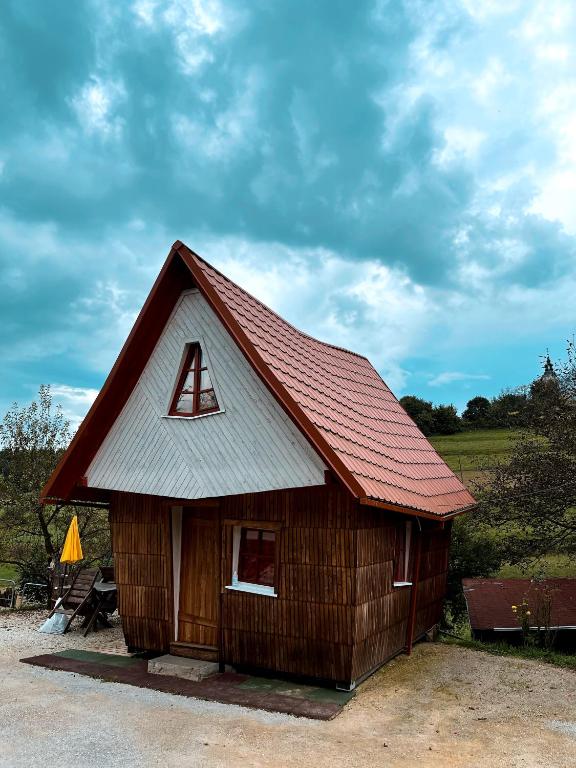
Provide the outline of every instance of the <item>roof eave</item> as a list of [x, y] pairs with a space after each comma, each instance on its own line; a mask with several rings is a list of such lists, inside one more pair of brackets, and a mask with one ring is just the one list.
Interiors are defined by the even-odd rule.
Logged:
[[396, 504], [364, 496], [359, 499], [362, 505], [384, 509], [402, 514], [433, 520], [440, 522], [448, 521], [464, 513], [472, 511], [478, 507], [476, 503], [445, 513], [436, 513], [426, 510]]

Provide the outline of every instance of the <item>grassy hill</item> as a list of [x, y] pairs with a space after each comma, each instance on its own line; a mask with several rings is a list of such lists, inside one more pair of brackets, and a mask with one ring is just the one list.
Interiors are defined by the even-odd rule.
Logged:
[[432, 436], [430, 441], [453, 471], [468, 485], [479, 476], [480, 469], [491, 466], [505, 459], [518, 432], [510, 429], [487, 429], [485, 430], [477, 430], [450, 435]]

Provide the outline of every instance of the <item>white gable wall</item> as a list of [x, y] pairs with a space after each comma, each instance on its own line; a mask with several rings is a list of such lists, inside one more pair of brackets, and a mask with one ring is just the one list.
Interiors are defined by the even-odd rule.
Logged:
[[[180, 498], [193, 499], [322, 484], [326, 466], [255, 373], [222, 324], [198, 291], [184, 293], [176, 306], [135, 388], [87, 471], [88, 486], [99, 488]], [[194, 418], [167, 416], [186, 344], [196, 341], [200, 342], [222, 412]]]

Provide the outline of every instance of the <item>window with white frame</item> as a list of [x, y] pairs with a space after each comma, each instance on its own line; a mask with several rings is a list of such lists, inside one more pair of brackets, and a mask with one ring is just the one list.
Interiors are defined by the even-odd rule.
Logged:
[[255, 524], [234, 526], [233, 533], [232, 583], [226, 588], [276, 596], [276, 553], [277, 531], [269, 528], [260, 528]]
[[395, 551], [394, 574], [394, 586], [408, 586], [412, 584], [412, 559], [411, 555], [412, 533], [412, 521], [408, 521], [397, 526], [396, 531]]

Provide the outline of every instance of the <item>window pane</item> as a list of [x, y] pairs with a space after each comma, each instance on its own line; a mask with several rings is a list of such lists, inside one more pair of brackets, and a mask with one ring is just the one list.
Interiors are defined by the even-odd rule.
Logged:
[[254, 583], [258, 583], [258, 559], [257, 555], [244, 554], [239, 557], [239, 562], [238, 575], [239, 581]]
[[261, 551], [261, 555], [269, 558], [273, 558], [274, 551], [275, 537], [275, 532], [271, 531], [262, 531]]
[[405, 557], [406, 535], [406, 529], [405, 524], [400, 524], [396, 530], [396, 552], [395, 557], [396, 561], [395, 576], [394, 575], [395, 581], [405, 581]]
[[207, 369], [203, 369], [200, 374], [200, 390], [212, 389], [212, 385], [211, 381], [210, 376]]
[[184, 382], [182, 390], [182, 394], [192, 394], [194, 390], [194, 371], [189, 371], [186, 376]]
[[242, 528], [241, 533], [238, 566], [238, 577], [240, 581], [269, 586], [274, 586], [275, 565], [275, 549], [275, 532], [265, 530], [246, 528]]
[[178, 399], [176, 406], [176, 412], [181, 413], [192, 413], [193, 409], [193, 395], [191, 394], [182, 393]]
[[240, 554], [250, 554], [259, 555], [259, 531], [256, 529], [250, 529], [242, 528], [241, 545]]
[[258, 583], [267, 586], [274, 586], [274, 558], [260, 558], [259, 565]]
[[203, 411], [218, 407], [218, 405], [214, 390], [208, 390], [208, 391], [200, 393], [199, 400], [199, 411]]

